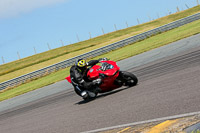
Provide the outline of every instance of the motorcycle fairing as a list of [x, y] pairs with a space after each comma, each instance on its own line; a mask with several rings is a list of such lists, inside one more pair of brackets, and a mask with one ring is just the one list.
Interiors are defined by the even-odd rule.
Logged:
[[115, 89], [119, 87], [119, 85], [115, 85], [114, 83], [115, 79], [119, 76], [119, 72], [120, 66], [119, 68], [116, 64], [116, 62], [112, 61], [101, 61], [101, 63], [107, 63], [108, 65], [112, 65], [112, 67], [110, 67], [106, 70], [102, 70], [102, 66], [96, 65], [95, 65], [91, 68], [90, 69], [87, 74], [87, 75], [90, 80], [94, 80], [98, 78], [99, 78], [99, 74], [101, 73], [105, 75], [106, 75], [103, 79], [103, 84], [100, 85], [100, 87], [102, 90], [102, 92], [109, 91]]

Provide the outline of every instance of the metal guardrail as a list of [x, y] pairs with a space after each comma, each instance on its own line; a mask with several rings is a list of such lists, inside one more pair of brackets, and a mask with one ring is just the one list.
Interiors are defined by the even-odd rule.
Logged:
[[111, 44], [92, 51], [86, 53], [69, 59], [58, 63], [41, 69], [27, 74], [21, 76], [4, 82], [2, 83], [0, 83], [0, 90], [2, 90], [8, 88], [17, 86], [26, 82], [30, 80], [35, 79], [41, 77], [58, 70], [61, 69], [65, 68], [74, 64], [74, 61], [79, 58], [88, 58], [95, 57], [99, 55], [103, 54], [121, 47], [140, 41], [157, 34], [160, 33], [176, 28], [189, 23], [197, 20], [200, 19], [200, 13], [198, 13], [187, 17], [162, 26], [148, 31], [134, 36], [128, 38]]

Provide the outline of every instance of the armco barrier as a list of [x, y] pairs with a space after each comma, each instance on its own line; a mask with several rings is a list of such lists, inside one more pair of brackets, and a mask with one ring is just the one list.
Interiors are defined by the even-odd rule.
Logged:
[[38, 78], [53, 72], [67, 67], [72, 65], [76, 59], [81, 58], [89, 58], [97, 56], [108, 52], [116, 49], [145, 39], [153, 35], [167, 31], [178, 27], [189, 23], [194, 21], [200, 19], [200, 13], [198, 13], [188, 17], [178, 20], [168, 24], [162, 26], [143, 33], [136, 35], [131, 37], [112, 44], [105, 46], [100, 48], [81, 55], [77, 56], [61, 62], [44, 68], [27, 74], [10, 80], [0, 83], [0, 90], [2, 90], [10, 87], [14, 87], [24, 83], [30, 80]]

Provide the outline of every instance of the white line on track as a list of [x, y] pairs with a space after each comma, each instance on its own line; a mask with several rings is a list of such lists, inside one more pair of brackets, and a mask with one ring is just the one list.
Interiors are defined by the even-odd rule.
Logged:
[[183, 117], [191, 116], [200, 114], [200, 110], [199, 112], [195, 112], [183, 114], [171, 116], [159, 118], [149, 120], [137, 122], [131, 123], [120, 125], [109, 127], [98, 129], [89, 131], [81, 132], [84, 133], [91, 133], [100, 132], [108, 130], [111, 130], [117, 128], [121, 128], [125, 127], [138, 125], [143, 124], [149, 123], [152, 122], [163, 121], [167, 120], [180, 118]]

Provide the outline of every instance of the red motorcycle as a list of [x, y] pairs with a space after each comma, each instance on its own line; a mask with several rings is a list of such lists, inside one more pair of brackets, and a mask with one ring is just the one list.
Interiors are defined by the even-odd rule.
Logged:
[[[102, 82], [100, 86], [98, 87], [102, 90], [98, 93], [102, 93], [106, 92], [111, 91], [118, 88], [123, 86], [127, 86], [131, 87], [136, 85], [138, 82], [138, 81], [137, 77], [133, 74], [129, 72], [124, 71], [120, 71], [120, 67], [118, 66], [117, 66], [116, 62], [108, 60], [105, 60], [100, 62], [101, 65], [95, 65], [89, 69], [88, 73], [87, 74], [88, 79], [92, 80], [90, 81], [95, 81], [95, 80], [100, 78], [102, 79], [101, 82]], [[84, 100], [93, 99], [97, 96], [98, 92], [94, 91], [93, 92], [91, 88], [90, 91], [86, 90], [87, 96], [88, 97], [84, 97]], [[68, 77], [65, 78], [71, 83], [71, 79], [69, 75]]]

